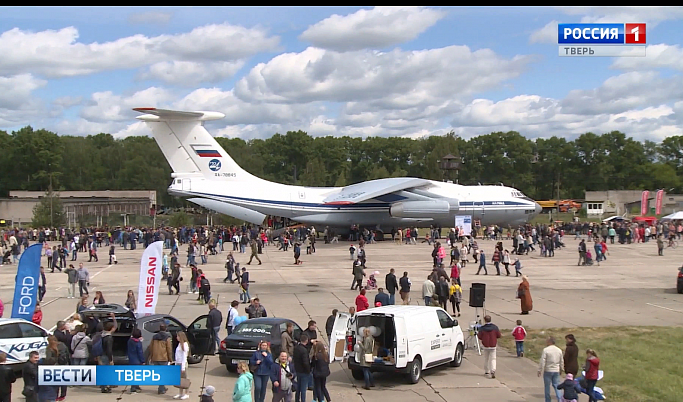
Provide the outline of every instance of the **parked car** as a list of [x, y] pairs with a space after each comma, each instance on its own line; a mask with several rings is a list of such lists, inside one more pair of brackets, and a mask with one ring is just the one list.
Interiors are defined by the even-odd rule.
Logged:
[[35, 350], [39, 352], [41, 358], [45, 357], [45, 353], [47, 346], [47, 336], [51, 334], [48, 330], [32, 322], [22, 319], [0, 318], [0, 352], [6, 353], [7, 361], [3, 364], [10, 365], [16, 371], [20, 371], [27, 360], [30, 352]]
[[142, 331], [143, 343], [143, 350], [147, 350], [152, 338], [159, 330], [161, 324], [165, 324], [172, 337], [174, 353], [177, 346], [176, 334], [181, 331], [186, 333], [190, 346], [189, 364], [196, 364], [202, 361], [203, 357], [208, 354], [213, 354], [215, 342], [212, 328], [207, 328], [208, 315], [198, 316], [188, 327], [171, 315], [160, 314], [138, 317], [131, 311], [125, 307], [117, 304], [104, 304], [82, 311], [81, 315], [86, 319], [93, 318], [102, 323], [110, 321], [112, 313], [116, 321], [117, 327], [113, 334], [114, 346], [114, 364], [128, 364], [127, 349], [127, 343], [134, 328], [138, 328]]
[[679, 294], [683, 294], [683, 268], [682, 266], [679, 270], [677, 280], [677, 291]]
[[293, 325], [293, 331], [292, 338], [297, 342], [302, 332], [301, 328], [297, 323], [292, 320], [284, 318], [261, 318], [249, 319], [241, 323], [234, 328], [233, 332], [220, 342], [220, 347], [218, 353], [221, 364], [224, 364], [229, 372], [236, 372], [239, 361], [248, 361], [256, 350], [261, 340], [269, 341], [271, 350], [273, 356], [278, 356], [281, 350], [281, 336], [282, 332], [286, 331], [287, 323], [291, 322]]
[[360, 353], [354, 349], [361, 336], [361, 328], [375, 327], [375, 349], [372, 354], [374, 359], [370, 367], [370, 372], [390, 372], [407, 374], [410, 382], [414, 384], [418, 382], [423, 370], [446, 364], [456, 367], [461, 366], [464, 350], [464, 337], [457, 320], [452, 319], [446, 311], [438, 307], [401, 305], [389, 305], [370, 309], [359, 312], [352, 317], [346, 313], [338, 313], [334, 325], [329, 349], [331, 361], [347, 358], [348, 366], [355, 380], [363, 380], [363, 373], [360, 364]]

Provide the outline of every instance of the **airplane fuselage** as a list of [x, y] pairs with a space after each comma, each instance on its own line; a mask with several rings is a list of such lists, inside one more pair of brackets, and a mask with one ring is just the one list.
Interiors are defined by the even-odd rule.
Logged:
[[[243, 183], [231, 181], [209, 180], [202, 177], [176, 178], [169, 188], [170, 194], [186, 197], [198, 197], [191, 200], [202, 205], [200, 198], [227, 204], [224, 211], [218, 210], [222, 207], [215, 203], [202, 206], [233, 216], [239, 215], [232, 211], [230, 205], [269, 215], [288, 218], [294, 221], [309, 225], [345, 228], [356, 225], [387, 229], [418, 225], [430, 225], [453, 228], [455, 215], [470, 215], [484, 225], [516, 226], [525, 223], [538, 213], [537, 204], [527, 197], [512, 196], [516, 190], [503, 186], [467, 186], [444, 182], [430, 181], [429, 187], [419, 190], [403, 191], [355, 204], [327, 204], [322, 201], [329, 195], [339, 191], [340, 187], [309, 187], [286, 185], [264, 181], [257, 183]], [[417, 202], [430, 200], [434, 198], [457, 199], [459, 203], [458, 208], [431, 214], [427, 216], [392, 216], [392, 205], [397, 202]]]

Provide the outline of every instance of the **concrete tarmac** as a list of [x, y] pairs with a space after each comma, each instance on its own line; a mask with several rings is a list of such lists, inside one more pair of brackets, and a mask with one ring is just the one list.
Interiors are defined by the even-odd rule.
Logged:
[[[559, 250], [550, 258], [541, 257], [538, 250], [519, 257], [523, 266], [522, 272], [528, 276], [534, 308], [530, 315], [520, 316], [520, 305], [514, 294], [521, 279], [505, 275], [497, 276], [491, 259], [495, 241], [477, 240], [486, 252], [488, 275], [475, 275], [477, 266], [471, 261], [463, 271], [462, 280], [464, 291], [460, 324], [466, 337], [469, 324], [476, 319], [476, 310], [467, 305], [471, 282], [486, 283], [486, 313], [491, 315], [505, 336], [509, 336], [516, 320], [521, 318], [526, 326], [531, 328], [620, 326], [624, 325], [663, 326], [683, 324], [683, 296], [675, 292], [677, 269], [681, 264], [683, 249], [665, 249], [663, 257], [657, 255], [656, 242], [629, 245], [609, 244], [607, 260], [591, 266], [578, 266], [577, 241], [570, 235], [565, 240], [567, 247]], [[498, 348], [496, 379], [484, 377], [483, 358], [472, 350], [465, 350], [463, 365], [458, 368], [444, 367], [427, 370], [418, 384], [412, 385], [402, 376], [375, 373], [376, 388], [368, 391], [362, 389], [362, 381], [355, 381], [343, 363], [333, 363], [327, 385], [333, 401], [428, 401], [537, 401], [543, 399], [543, 381], [536, 376], [537, 366], [528, 359], [518, 358]], [[237, 261], [250, 271], [252, 297], [259, 297], [269, 315], [293, 319], [303, 328], [311, 318], [318, 322], [320, 339], [325, 339], [324, 324], [332, 309], [346, 310], [353, 305], [357, 292], [349, 290], [352, 280], [349, 241], [326, 245], [319, 240], [315, 254], [302, 256], [303, 264], [295, 266], [292, 251], [278, 251], [276, 246], [267, 246], [261, 256], [262, 266], [255, 261], [246, 266], [250, 254], [235, 253]], [[406, 270], [413, 283], [412, 304], [421, 304], [421, 286], [432, 268], [431, 247], [426, 243], [407, 245], [386, 241], [366, 246], [368, 275], [377, 269], [379, 286], [384, 286], [384, 276], [393, 267], [398, 277]], [[108, 303], [124, 304], [129, 288], [137, 292], [142, 246], [133, 252], [117, 246], [118, 265], [108, 265], [107, 247], [100, 248], [100, 262], [88, 262], [87, 256], [81, 253], [76, 263], [84, 262], [91, 275], [90, 298], [100, 289]], [[189, 367], [191, 401], [200, 397], [202, 386], [213, 385], [217, 390], [214, 401], [231, 401], [236, 375], [227, 372], [216, 356], [208, 356], [203, 362]], [[74, 313], [78, 298], [67, 298], [67, 275], [47, 271], [48, 290], [43, 301], [43, 326], [49, 330], [59, 321]], [[88, 402], [93, 396], [99, 401], [154, 401], [171, 400], [176, 391], [172, 386], [166, 395], [157, 395], [155, 387], [143, 387], [142, 394], [130, 395], [125, 387], [115, 388], [111, 394], [101, 394], [96, 387], [69, 388], [67, 401]], [[188, 272], [180, 296], [170, 295], [162, 287], [157, 312], [170, 314], [187, 324], [209, 309], [196, 301], [197, 295], [188, 294]], [[225, 318], [229, 302], [238, 298], [238, 286], [223, 283], [225, 257], [232, 244], [223, 253], [208, 258], [208, 264], [200, 266], [211, 281], [212, 292]], [[5, 303], [5, 317], [10, 317], [16, 264], [0, 267], [0, 297]], [[22, 380], [18, 379], [13, 388], [12, 401], [21, 401]], [[185, 248], [181, 247], [181, 264], [186, 260]], [[504, 247], [511, 249], [511, 240], [504, 240]], [[370, 291], [367, 298], [374, 299], [375, 291]], [[271, 399], [270, 383], [266, 400]], [[309, 390], [306, 401], [313, 400]]]

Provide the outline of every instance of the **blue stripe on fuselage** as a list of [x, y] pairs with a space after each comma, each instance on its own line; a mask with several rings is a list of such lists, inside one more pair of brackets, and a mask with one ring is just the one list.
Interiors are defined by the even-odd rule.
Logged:
[[[317, 203], [309, 203], [289, 201], [263, 200], [248, 198], [230, 196], [214, 194], [194, 192], [189, 192], [193, 194], [239, 201], [254, 202], [265, 204], [286, 206], [316, 208], [327, 208], [333, 210], [349, 210], [363, 208], [370, 208], [385, 209], [390, 207], [390, 203], [365, 203], [338, 205], [323, 204]], [[528, 203], [513, 201], [483, 201], [484, 206], [523, 206], [534, 207]], [[472, 201], [463, 201], [459, 203], [461, 207], [481, 206], [481, 201], [474, 202]]]

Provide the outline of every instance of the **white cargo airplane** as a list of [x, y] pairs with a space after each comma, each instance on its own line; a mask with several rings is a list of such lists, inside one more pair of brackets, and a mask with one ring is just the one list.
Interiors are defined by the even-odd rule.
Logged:
[[456, 215], [469, 215], [484, 225], [495, 224], [503, 226], [523, 224], [540, 212], [542, 207], [516, 189], [499, 185], [485, 185], [469, 186], [410, 177], [377, 179], [342, 187], [307, 187], [275, 183], [258, 178], [242, 169], [205, 129], [204, 122], [223, 118], [224, 114], [216, 112], [188, 112], [149, 108], [133, 109], [144, 114], [136, 118], [147, 123], [156, 141], [173, 171], [169, 193], [177, 196], [190, 197], [189, 201], [211, 210], [256, 224], [262, 224], [266, 215], [289, 218], [303, 224], [347, 229], [354, 224], [386, 231], [393, 228], [421, 225], [433, 225], [445, 228], [454, 227]]

